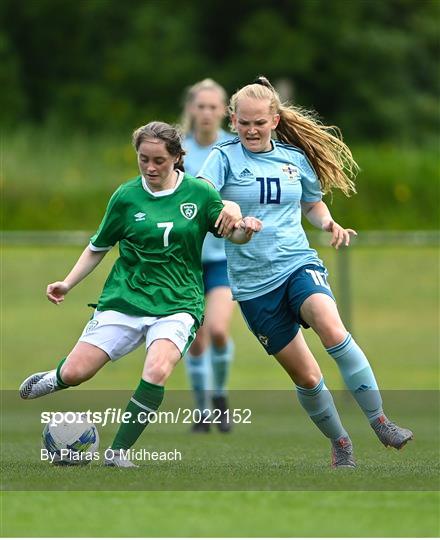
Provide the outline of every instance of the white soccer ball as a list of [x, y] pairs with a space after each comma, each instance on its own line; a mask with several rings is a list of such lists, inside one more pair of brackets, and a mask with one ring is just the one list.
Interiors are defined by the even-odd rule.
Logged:
[[63, 419], [55, 424], [52, 420], [45, 426], [42, 436], [42, 447], [48, 451], [48, 461], [57, 465], [83, 465], [88, 463], [98, 457], [97, 453], [99, 446], [99, 434], [94, 424], [88, 421], [86, 415], [76, 415], [75, 421], [72, 421], [73, 417], [73, 413], [63, 413]]

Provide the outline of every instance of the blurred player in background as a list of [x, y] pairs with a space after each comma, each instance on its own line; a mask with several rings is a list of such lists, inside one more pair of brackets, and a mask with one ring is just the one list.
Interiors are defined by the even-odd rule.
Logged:
[[[56, 369], [31, 375], [19, 386], [22, 399], [32, 399], [79, 384], [91, 378], [109, 361], [115, 361], [146, 343], [147, 354], [140, 382], [126, 408], [132, 420], [121, 424], [112, 445], [113, 455], [105, 461], [105, 465], [124, 468], [136, 466], [119, 451], [132, 447], [149, 422], [145, 415], [158, 409], [163, 399], [165, 383], [176, 365], [191, 343], [203, 316], [204, 304], [201, 259], [202, 244], [207, 231], [216, 231], [216, 222], [223, 209], [223, 204], [217, 191], [207, 183], [182, 172], [184, 152], [179, 132], [170, 125], [160, 122], [152, 122], [134, 131], [133, 142], [137, 156], [140, 175], [119, 187], [111, 198], [101, 225], [66, 278], [48, 285], [47, 298], [55, 304], [62, 303], [68, 292], [97, 267], [111, 247], [119, 242], [119, 255], [106, 281], [93, 317], [87, 324], [75, 347]], [[228, 240], [246, 243], [262, 224], [252, 218], [245, 218], [238, 223]]]
[[[311, 113], [281, 103], [278, 94], [266, 78], [260, 76], [253, 84], [247, 85], [232, 96], [229, 108], [233, 129], [239, 133], [237, 139], [215, 146], [198, 175], [210, 181], [221, 191], [222, 197], [239, 203], [244, 213], [254, 215], [264, 221], [264, 229], [253, 242], [245, 246], [226, 245], [226, 250], [231, 287], [249, 327], [269, 354], [273, 354], [295, 383], [299, 401], [323, 434], [331, 440], [333, 467], [355, 467], [352, 443], [340, 420], [331, 395], [326, 386], [319, 366], [305, 342], [300, 327], [312, 327], [328, 352], [337, 363], [345, 383], [366, 416], [378, 438], [384, 445], [400, 449], [412, 436], [411, 431], [398, 427], [384, 415], [381, 395], [368, 359], [343, 325], [327, 279], [328, 273], [315, 250], [310, 248], [301, 221], [301, 213], [316, 227], [331, 233], [331, 246], [349, 245], [351, 235], [357, 234], [351, 229], [345, 229], [333, 220], [328, 208], [322, 200], [322, 194], [337, 188], [347, 195], [355, 191], [353, 180], [358, 168], [349, 149], [342, 141], [337, 130], [320, 124]], [[271, 139], [273, 130], [278, 140]]]
[[[199, 329], [195, 339], [185, 358], [187, 371], [195, 397], [196, 407], [207, 415], [209, 410], [208, 397], [212, 391], [212, 407], [222, 412], [216, 425], [222, 433], [230, 430], [229, 416], [226, 412], [228, 408], [227, 387], [231, 362], [233, 358], [234, 346], [229, 331], [234, 304], [228, 281], [225, 248], [225, 240], [208, 233], [203, 244], [202, 257], [206, 307], [204, 323]], [[227, 94], [223, 87], [211, 79], [205, 79], [190, 87], [187, 91], [182, 119], [182, 127], [184, 135], [183, 145], [186, 152], [184, 163], [185, 170], [195, 177], [213, 146], [232, 139], [232, 135], [223, 130], [221, 126], [227, 113]], [[200, 421], [192, 426], [193, 432], [208, 432], [212, 425], [202, 417]]]

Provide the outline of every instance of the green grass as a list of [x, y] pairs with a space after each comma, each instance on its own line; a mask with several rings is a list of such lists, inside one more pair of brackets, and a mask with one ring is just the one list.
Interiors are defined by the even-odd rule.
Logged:
[[121, 492], [55, 493], [41, 492], [29, 494], [20, 492], [7, 494], [3, 503], [3, 513], [12, 519], [4, 525], [3, 536], [31, 536], [138, 537], [212, 537], [306, 537], [310, 536], [349, 537], [365, 536], [372, 537], [434, 537], [438, 535], [438, 508], [439, 498], [437, 493], [378, 492], [370, 493], [336, 492], [252, 492]]
[[[436, 391], [438, 385], [438, 264], [436, 250], [430, 248], [356, 249], [352, 251], [352, 276], [354, 333], [371, 360], [380, 383], [389, 415], [414, 430], [416, 438], [401, 452], [383, 449], [350, 399], [336, 392], [342, 418], [354, 440], [358, 464], [357, 471], [332, 471], [328, 466], [330, 448], [298, 407], [288, 378], [248, 332], [237, 311], [232, 328], [237, 350], [231, 381], [235, 406], [251, 405], [254, 420], [251, 426], [239, 425], [229, 437], [215, 433], [200, 437], [189, 437], [186, 424], [149, 426], [136, 448], [182, 450], [182, 462], [145, 463], [136, 471], [107, 470], [97, 464], [75, 468], [56, 468], [39, 461], [40, 410], [81, 410], [92, 405], [102, 411], [107, 406], [124, 407], [129, 391], [137, 384], [144, 356], [141, 350], [106, 368], [85, 386], [29, 403], [19, 401], [15, 390], [23, 378], [34, 370], [49, 368], [71, 348], [91, 312], [84, 305], [96, 299], [113, 256], [69, 296], [63, 305], [54, 307], [43, 297], [47, 282], [63, 276], [81, 251], [75, 248], [5, 247], [3, 253], [1, 388], [15, 391], [3, 393], [2, 440], [2, 536], [409, 536], [435, 536], [439, 535], [438, 402]], [[310, 331], [305, 334], [332, 389], [342, 387], [338, 371]], [[190, 396], [177, 392], [188, 387], [183, 368], [180, 364], [171, 378], [164, 408], [181, 401], [190, 404]], [[335, 253], [325, 249], [320, 252], [332, 274], [335, 269]], [[104, 449], [114, 433], [114, 425], [100, 430]], [[268, 389], [272, 392], [248, 392], [252, 389]]]
[[370, 493], [342, 492], [275, 492], [252, 492], [121, 492], [55, 493], [41, 492], [29, 494], [20, 492], [7, 494], [3, 503], [3, 514], [10, 518], [3, 528], [3, 536], [17, 536], [152, 537], [212, 537], [306, 537], [310, 536], [347, 537], [435, 537], [439, 534], [438, 521], [438, 508], [439, 498], [437, 493], [379, 492]]

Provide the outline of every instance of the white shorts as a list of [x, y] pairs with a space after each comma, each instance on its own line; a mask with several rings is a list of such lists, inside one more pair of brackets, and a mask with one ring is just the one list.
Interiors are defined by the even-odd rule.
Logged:
[[196, 327], [194, 318], [189, 313], [179, 313], [163, 317], [149, 316], [145, 317], [131, 316], [113, 310], [103, 311], [95, 310], [94, 316], [86, 325], [79, 341], [86, 342], [96, 346], [105, 351], [112, 361], [116, 360], [134, 350], [145, 340], [147, 350], [156, 339], [167, 339], [173, 342], [183, 355], [195, 337]]

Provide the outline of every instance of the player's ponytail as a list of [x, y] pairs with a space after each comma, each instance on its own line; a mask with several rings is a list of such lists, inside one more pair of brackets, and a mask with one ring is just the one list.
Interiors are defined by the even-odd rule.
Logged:
[[174, 168], [184, 171], [183, 159], [184, 159], [185, 152], [182, 147], [182, 140], [180, 132], [176, 127], [163, 122], [154, 121], [136, 129], [133, 133], [132, 138], [132, 143], [136, 151], [138, 151], [140, 146], [145, 140], [152, 139], [158, 139], [163, 141], [168, 152], [171, 155], [178, 158]]
[[258, 84], [267, 88], [274, 92], [275, 92], [275, 89], [266, 77], [262, 75], [258, 75], [253, 82], [253, 84]]
[[324, 193], [331, 192], [333, 188], [338, 188], [347, 196], [356, 191], [354, 181], [359, 168], [353, 157], [349, 148], [343, 141], [342, 136], [338, 128], [334, 126], [326, 126], [322, 124], [315, 113], [287, 103], [282, 103], [277, 92], [266, 77], [260, 75], [250, 84], [237, 91], [231, 98], [229, 106], [229, 114], [236, 112], [239, 99], [243, 97], [250, 97], [256, 99], [268, 99], [271, 113], [280, 115], [280, 120], [276, 129], [276, 133], [278, 140], [295, 146], [303, 150], [314, 168], [320, 182], [321, 188]]

